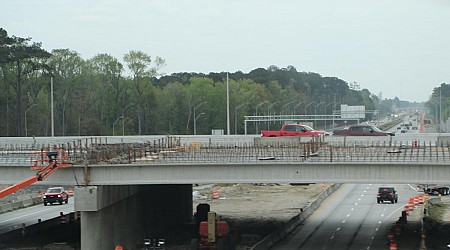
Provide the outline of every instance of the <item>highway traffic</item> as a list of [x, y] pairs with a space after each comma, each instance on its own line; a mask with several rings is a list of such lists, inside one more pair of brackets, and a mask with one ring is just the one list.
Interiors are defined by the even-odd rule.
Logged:
[[418, 193], [412, 185], [399, 185], [385, 184], [394, 187], [398, 190], [398, 203], [385, 202], [379, 205], [376, 198], [379, 185], [365, 184], [344, 184], [341, 188], [328, 198], [302, 225], [293, 232], [290, 237], [277, 244], [271, 250], [296, 249], [353, 249], [358, 250], [365, 249], [369, 250], [386, 249], [387, 245], [386, 237], [389, 229], [393, 223], [397, 221], [400, 216], [404, 206], [410, 197], [414, 197]]

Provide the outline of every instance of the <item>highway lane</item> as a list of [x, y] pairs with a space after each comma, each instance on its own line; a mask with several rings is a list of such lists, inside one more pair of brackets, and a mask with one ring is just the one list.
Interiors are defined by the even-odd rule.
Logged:
[[62, 212], [66, 215], [74, 211], [74, 198], [69, 198], [68, 204], [61, 205], [57, 204], [44, 206], [43, 204], [29, 207], [21, 209], [6, 213], [0, 214], [0, 234], [2, 234], [21, 228], [23, 222], [27, 226], [37, 224], [39, 219], [43, 222], [60, 216], [60, 212]]
[[381, 204], [377, 204], [376, 199], [378, 187], [384, 185], [360, 184], [345, 184], [325, 201], [319, 209], [314, 213], [295, 231], [287, 238], [272, 248], [273, 250], [292, 249], [359, 249], [357, 250], [365, 249], [369, 250], [374, 249], [386, 249], [387, 245], [387, 233], [392, 224], [396, 222], [409, 198], [417, 195], [417, 191], [410, 185], [399, 185], [387, 184], [383, 186], [393, 186], [398, 190], [399, 200], [397, 204], [392, 204], [388, 202]]

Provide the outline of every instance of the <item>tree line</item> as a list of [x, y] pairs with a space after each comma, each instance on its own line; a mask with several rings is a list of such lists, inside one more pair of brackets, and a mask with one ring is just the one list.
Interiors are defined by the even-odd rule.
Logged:
[[[227, 129], [227, 72], [211, 73], [207, 74], [182, 72], [166, 75], [161, 72], [167, 63], [160, 57], [152, 57], [145, 52], [132, 50], [123, 56], [122, 61], [106, 53], [100, 53], [89, 59], [83, 59], [78, 52], [68, 49], [55, 49], [50, 52], [43, 49], [41, 43], [33, 42], [31, 38], [9, 36], [5, 29], [0, 28], [0, 98], [0, 136], [51, 136], [51, 92], [54, 100], [54, 136], [119, 135], [193, 134], [195, 124], [197, 134], [210, 134], [213, 129]], [[279, 68], [275, 65], [267, 68], [258, 68], [246, 73], [239, 71], [228, 74], [230, 104], [231, 134], [242, 134], [244, 130], [244, 115], [291, 114], [331, 114], [332, 109], [339, 109], [339, 104], [364, 105], [367, 110], [380, 110], [382, 114], [391, 112], [394, 100], [383, 100], [366, 89], [359, 89], [358, 83], [348, 83], [336, 77], [324, 77], [317, 73], [309, 72], [300, 72], [294, 67]], [[255, 131], [255, 124], [249, 124], [250, 131]], [[53, 79], [53, 92], [50, 86]]]

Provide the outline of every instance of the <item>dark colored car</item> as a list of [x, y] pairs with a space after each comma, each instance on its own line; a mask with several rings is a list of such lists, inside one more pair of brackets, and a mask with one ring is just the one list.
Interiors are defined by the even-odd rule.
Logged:
[[59, 203], [61, 206], [63, 203], [63, 201], [66, 205], [68, 202], [68, 198], [69, 198], [68, 194], [63, 187], [52, 187], [48, 189], [47, 190], [43, 195], [43, 198], [44, 206], [47, 206], [48, 203], [52, 204], [55, 203]]
[[379, 187], [377, 195], [377, 203], [380, 203], [385, 201], [389, 201], [392, 203], [397, 203], [398, 201], [398, 195], [396, 190], [392, 187]]
[[374, 126], [368, 125], [352, 125], [339, 129], [337, 129], [333, 131], [333, 135], [344, 136], [391, 136], [395, 136], [395, 133], [386, 131], [383, 131]]

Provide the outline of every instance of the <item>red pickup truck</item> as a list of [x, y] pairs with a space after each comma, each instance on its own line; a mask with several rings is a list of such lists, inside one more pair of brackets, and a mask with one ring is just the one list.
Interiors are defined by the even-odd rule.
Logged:
[[261, 136], [264, 137], [272, 137], [291, 136], [296, 136], [313, 137], [317, 137], [325, 134], [325, 131], [317, 131], [310, 127], [306, 125], [296, 124], [283, 124], [281, 130], [277, 131], [267, 130], [261, 130]]

